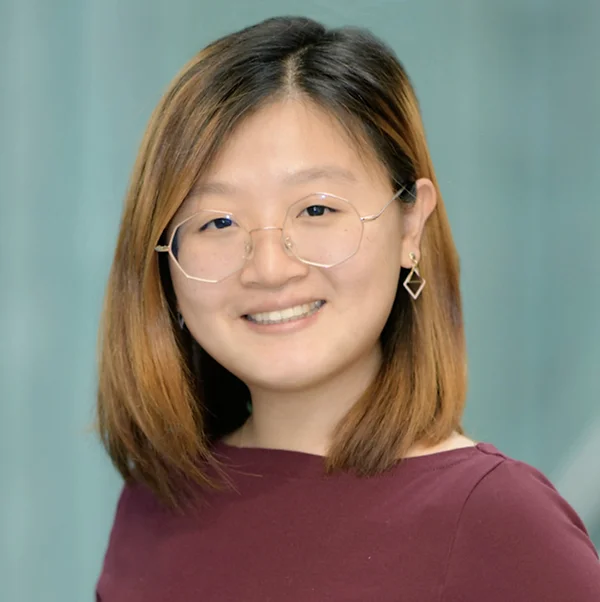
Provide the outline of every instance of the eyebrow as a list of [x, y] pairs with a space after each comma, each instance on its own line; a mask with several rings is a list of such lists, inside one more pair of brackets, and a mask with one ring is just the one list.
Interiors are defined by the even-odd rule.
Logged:
[[350, 170], [334, 165], [321, 165], [299, 170], [286, 175], [283, 179], [284, 184], [295, 185], [307, 183], [320, 179], [325, 179], [340, 180], [345, 182], [354, 183], [358, 180]]
[[[326, 179], [342, 181], [348, 183], [356, 183], [358, 178], [349, 170], [336, 165], [321, 165], [298, 170], [284, 175], [281, 181], [286, 185], [299, 185], [309, 183], [316, 180]], [[235, 186], [229, 183], [217, 181], [207, 181], [205, 182], [199, 182], [194, 185], [188, 196], [193, 197], [200, 196], [205, 194], [228, 195], [235, 194], [238, 190]]]

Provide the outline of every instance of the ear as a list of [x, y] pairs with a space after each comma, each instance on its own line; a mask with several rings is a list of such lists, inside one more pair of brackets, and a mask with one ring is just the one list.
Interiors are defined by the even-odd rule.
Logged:
[[414, 253], [418, 262], [420, 259], [420, 245], [423, 231], [427, 220], [435, 208], [437, 201], [437, 196], [436, 189], [432, 181], [427, 178], [422, 178], [416, 181], [416, 198], [412, 205], [404, 207], [403, 218], [402, 253], [402, 266], [406, 268], [413, 268], [413, 263], [410, 258], [410, 253]]

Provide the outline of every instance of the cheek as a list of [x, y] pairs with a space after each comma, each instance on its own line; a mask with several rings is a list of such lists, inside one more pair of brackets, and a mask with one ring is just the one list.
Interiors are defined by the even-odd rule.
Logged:
[[396, 294], [401, 267], [401, 259], [400, 246], [396, 241], [392, 241], [388, 244], [383, 244], [381, 239], [371, 240], [366, 236], [358, 253], [346, 263], [338, 266], [332, 274], [332, 280], [338, 291], [344, 292], [345, 303], [347, 307], [346, 311], [368, 312], [372, 315], [377, 314], [377, 321], [383, 319], [378, 314], [384, 314], [384, 323], [387, 318]]
[[382, 262], [393, 267], [397, 266], [400, 269], [402, 257], [403, 238], [402, 233], [403, 222], [399, 213], [394, 212], [386, 222], [366, 224], [363, 233], [363, 237], [359, 251], [365, 255], [365, 261], [370, 261], [373, 266]]
[[223, 289], [227, 288], [221, 283], [214, 284], [186, 281], [183, 285], [174, 283], [175, 292], [179, 309], [185, 321], [187, 329], [198, 344], [209, 354], [222, 363], [223, 355], [227, 356], [227, 352], [223, 348], [227, 349], [228, 334], [229, 330], [228, 324], [229, 320], [224, 319], [224, 312], [227, 306], [227, 294]]
[[223, 283], [215, 284], [198, 282], [186, 279], [183, 275], [179, 275], [173, 274], [173, 285], [178, 308], [190, 328], [195, 325], [199, 325], [210, 320], [210, 316], [218, 309], [222, 309], [224, 304], [225, 294]]

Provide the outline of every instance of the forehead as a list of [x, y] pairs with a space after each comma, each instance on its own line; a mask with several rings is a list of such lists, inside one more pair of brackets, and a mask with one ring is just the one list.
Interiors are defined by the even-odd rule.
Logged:
[[233, 131], [208, 170], [199, 178], [188, 197], [235, 195], [239, 193], [252, 194], [258, 191], [272, 191], [278, 193], [299, 189], [311, 184], [330, 183], [340, 187], [347, 188], [372, 184], [374, 180], [387, 180], [385, 170], [376, 158], [371, 146], [360, 135], [352, 136], [335, 117], [311, 102], [294, 99], [287, 99], [265, 106], [249, 117]]

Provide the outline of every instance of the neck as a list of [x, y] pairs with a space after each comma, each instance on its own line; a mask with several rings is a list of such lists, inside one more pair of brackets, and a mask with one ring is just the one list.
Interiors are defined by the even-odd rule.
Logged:
[[285, 391], [250, 387], [253, 410], [251, 416], [241, 429], [228, 438], [231, 444], [241, 447], [255, 447], [296, 451], [326, 456], [335, 427], [357, 401], [377, 375], [381, 362], [381, 351], [379, 347], [368, 358], [364, 358], [324, 381], [301, 390]]

